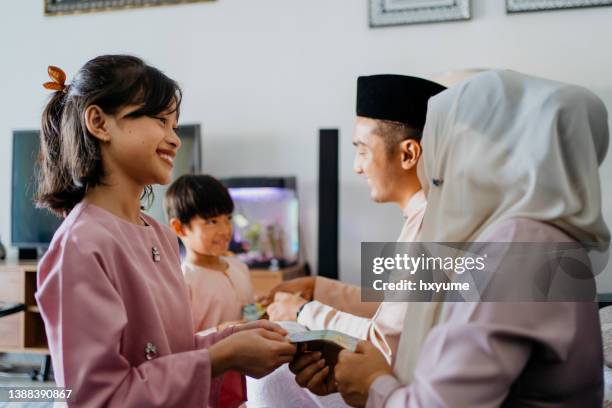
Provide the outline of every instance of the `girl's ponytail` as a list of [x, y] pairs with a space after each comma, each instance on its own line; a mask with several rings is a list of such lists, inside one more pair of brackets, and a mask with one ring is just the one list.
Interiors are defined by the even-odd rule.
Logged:
[[38, 188], [36, 200], [39, 207], [47, 208], [62, 217], [67, 212], [66, 204], [78, 197], [70, 198], [75, 194], [65, 163], [62, 142], [62, 121], [67, 93], [63, 90], [56, 90], [43, 111], [40, 141], [40, 147], [38, 177]]

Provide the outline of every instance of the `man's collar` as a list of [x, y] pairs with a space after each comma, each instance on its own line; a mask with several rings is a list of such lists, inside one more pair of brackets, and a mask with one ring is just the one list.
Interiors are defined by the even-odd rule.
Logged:
[[421, 189], [414, 194], [408, 201], [402, 211], [404, 218], [408, 218], [412, 216], [416, 212], [417, 212], [421, 209], [426, 205], [426, 198], [423, 190]]

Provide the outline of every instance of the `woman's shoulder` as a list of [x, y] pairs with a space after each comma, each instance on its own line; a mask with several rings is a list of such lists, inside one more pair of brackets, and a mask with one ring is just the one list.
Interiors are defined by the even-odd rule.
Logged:
[[533, 219], [516, 217], [518, 218], [509, 218], [498, 222], [488, 227], [479, 237], [478, 241], [493, 242], [571, 242], [576, 241], [560, 228], [550, 223], [545, 222]]

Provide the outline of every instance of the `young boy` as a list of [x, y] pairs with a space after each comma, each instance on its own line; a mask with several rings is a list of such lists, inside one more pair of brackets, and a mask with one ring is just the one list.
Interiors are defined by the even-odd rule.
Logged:
[[232, 235], [232, 214], [234, 210], [234, 204], [226, 187], [213, 177], [208, 175], [185, 175], [174, 181], [167, 191], [164, 203], [165, 212], [171, 228], [180, 238], [186, 249], [186, 255], [181, 267], [190, 293], [193, 320], [196, 331], [215, 330], [242, 319], [242, 307], [254, 301], [248, 267], [237, 259], [227, 254]]

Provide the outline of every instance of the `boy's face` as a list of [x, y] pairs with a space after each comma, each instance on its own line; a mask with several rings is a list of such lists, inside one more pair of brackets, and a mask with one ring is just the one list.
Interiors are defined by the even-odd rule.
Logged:
[[[393, 154], [389, 154], [383, 135], [379, 134], [378, 125], [375, 119], [363, 117], [357, 117], [355, 129], [353, 136], [353, 144], [356, 148], [353, 169], [357, 174], [365, 176], [367, 182], [370, 189], [371, 198], [377, 203], [394, 202], [400, 202], [403, 190], [408, 189], [413, 190], [414, 186], [407, 185], [406, 172], [411, 170], [410, 165], [407, 166], [402, 150], [405, 146], [399, 146]], [[416, 143], [414, 140], [406, 143]]]
[[204, 219], [198, 216], [193, 218], [187, 225], [181, 224], [179, 220], [175, 219], [171, 219], [171, 225], [174, 230], [181, 239], [187, 249], [201, 255], [218, 256], [223, 256], [227, 254], [233, 231], [231, 214], [223, 214], [212, 218]]

